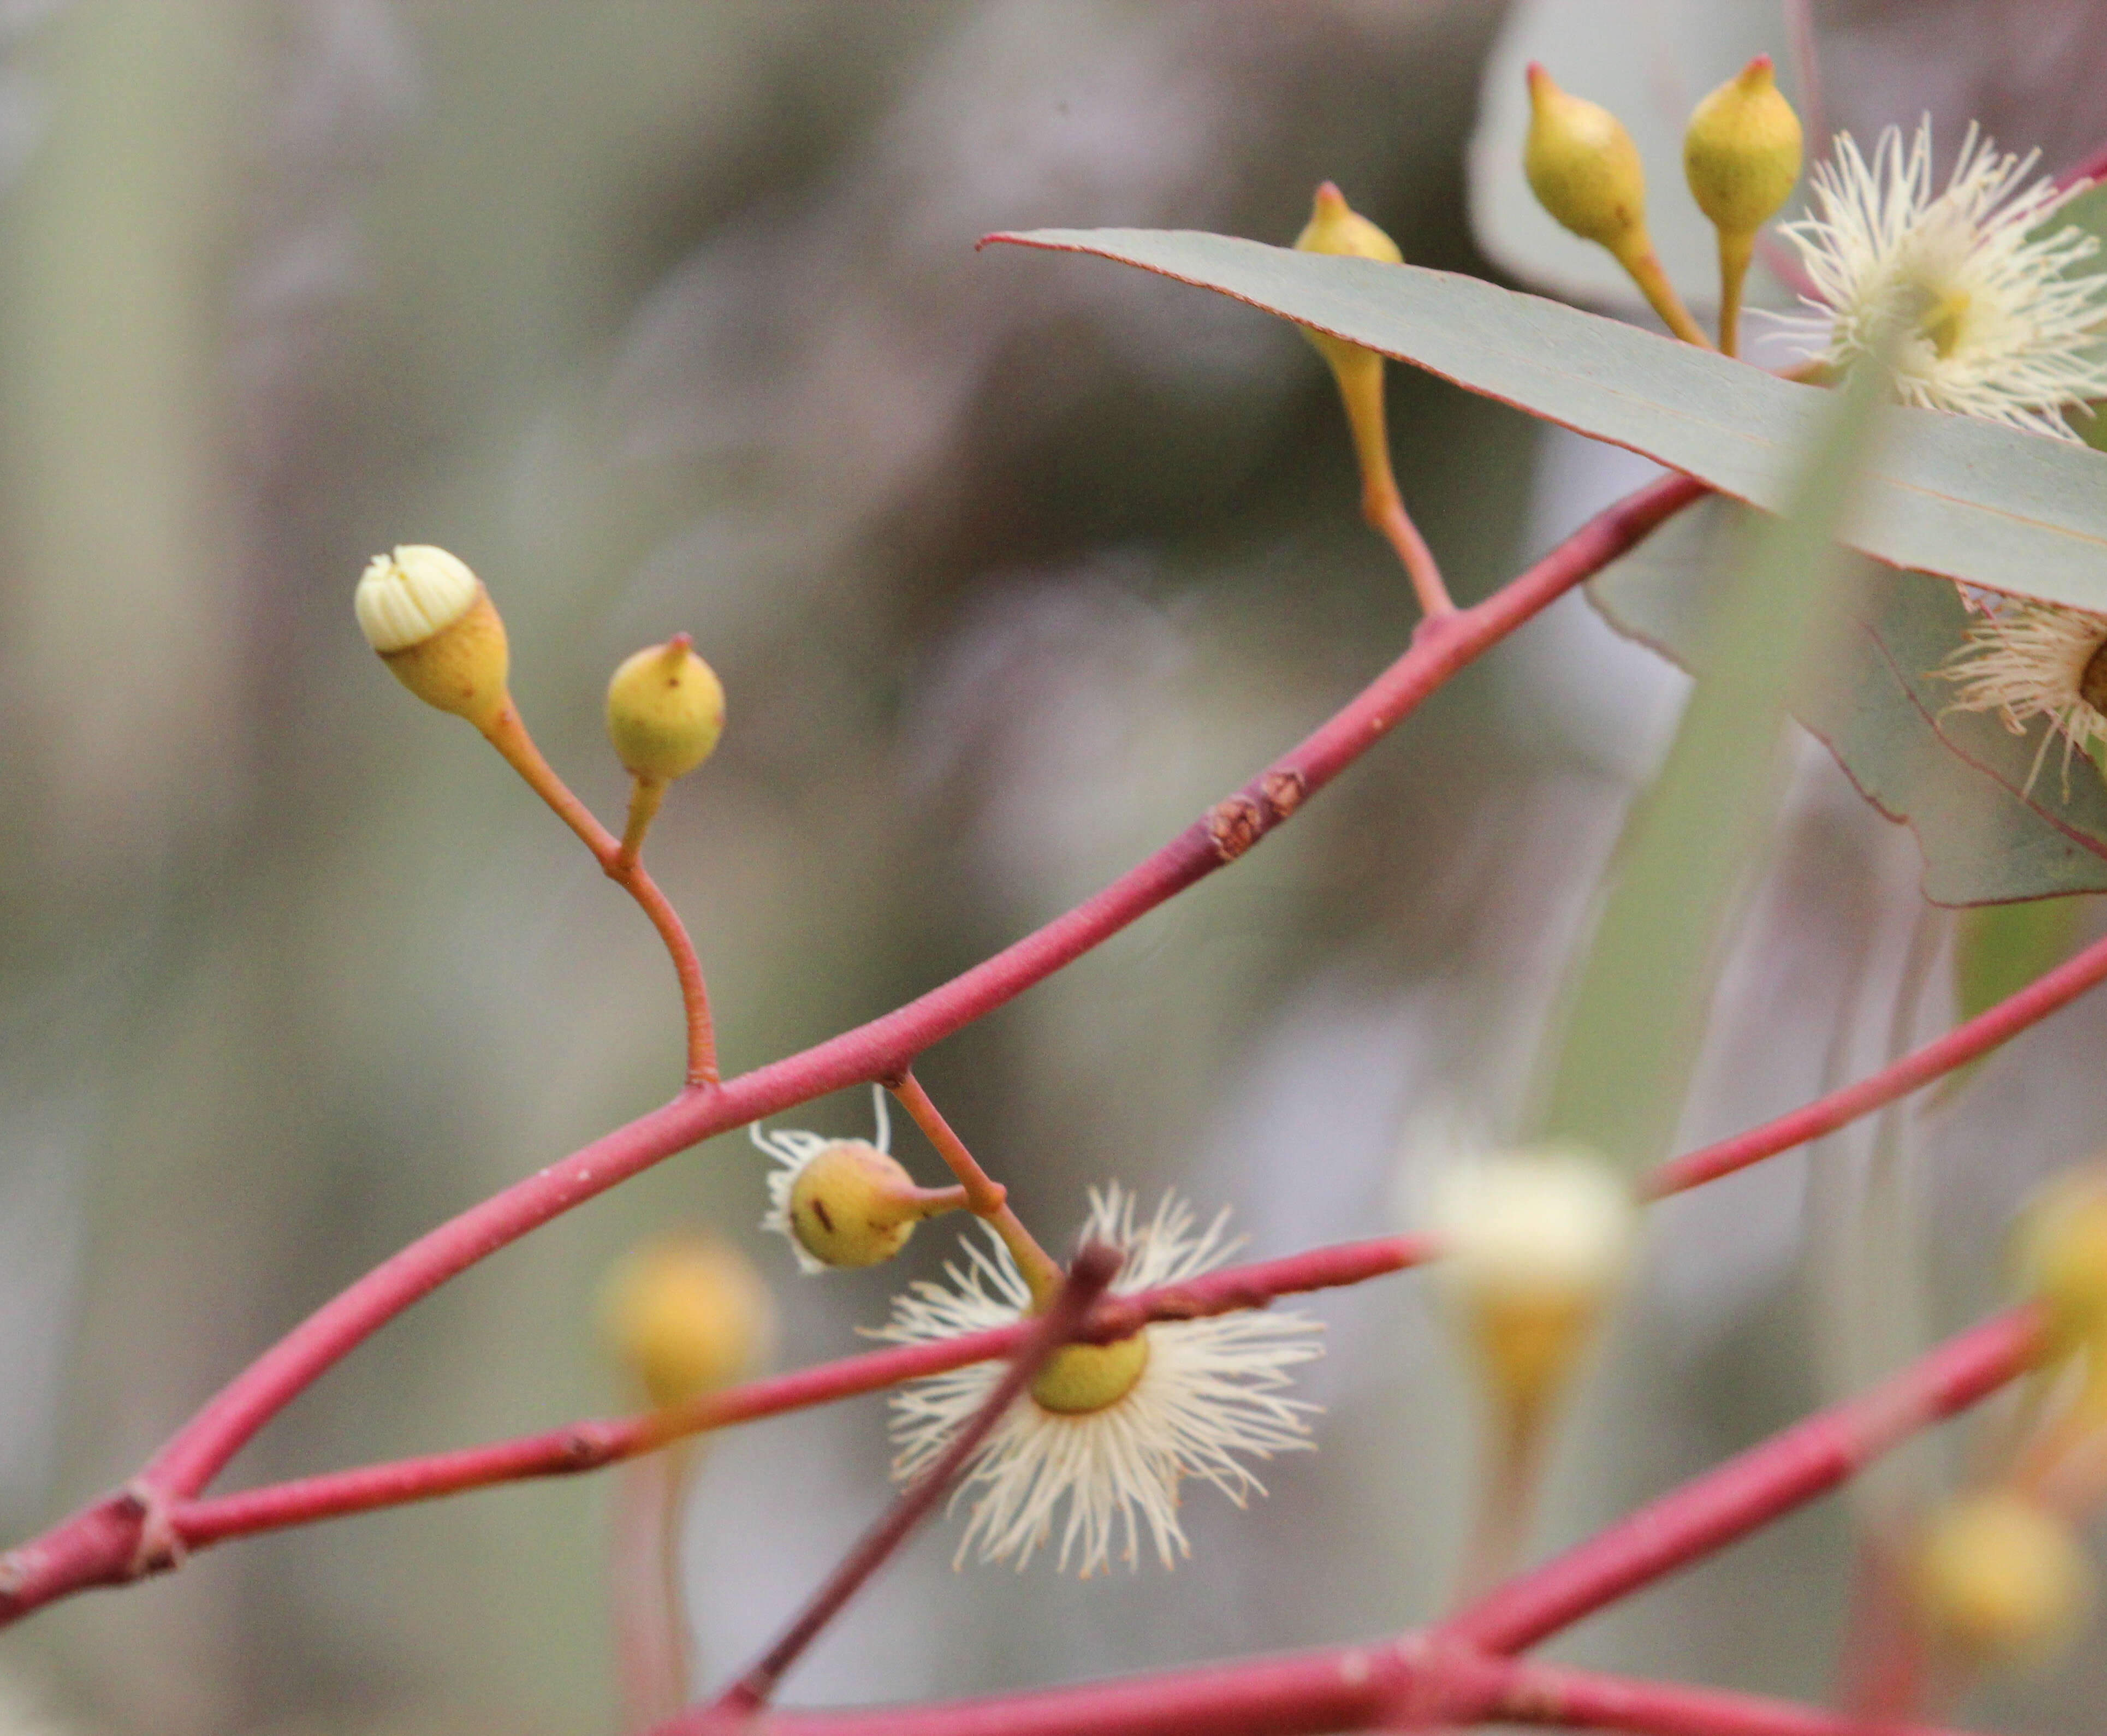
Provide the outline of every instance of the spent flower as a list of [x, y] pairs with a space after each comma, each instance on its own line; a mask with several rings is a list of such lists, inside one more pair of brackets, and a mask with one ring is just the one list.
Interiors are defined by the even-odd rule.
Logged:
[[[1110, 1567], [1116, 1538], [1121, 1561], [1138, 1568], [1143, 1534], [1166, 1568], [1190, 1551], [1179, 1516], [1179, 1485], [1188, 1477], [1206, 1479], [1240, 1506], [1264, 1488], [1242, 1459], [1310, 1447], [1304, 1416], [1315, 1407], [1283, 1396], [1289, 1367], [1320, 1355], [1316, 1322], [1301, 1315], [1248, 1312], [1149, 1325], [1131, 1338], [1105, 1345], [1072, 1345], [1058, 1352], [988, 1438], [958, 1492], [973, 1505], [956, 1558], [1025, 1563], [1060, 1528], [1058, 1562], [1087, 1575]], [[1106, 1242], [1126, 1255], [1113, 1292], [1123, 1294], [1190, 1278], [1224, 1263], [1241, 1244], [1225, 1234], [1226, 1211], [1201, 1231], [1190, 1205], [1167, 1194], [1150, 1219], [1139, 1218], [1133, 1195], [1116, 1185], [1092, 1192], [1084, 1238]], [[924, 1280], [894, 1300], [892, 1318], [875, 1335], [904, 1343], [936, 1342], [1022, 1321], [1031, 1311], [1031, 1294], [1009, 1250], [991, 1235], [987, 1244], [964, 1241], [964, 1263], [947, 1265], [948, 1285]], [[1000, 1364], [981, 1363], [913, 1382], [892, 1396], [896, 1478], [907, 1481], [935, 1460], [1002, 1378]]]
[[1814, 213], [1782, 228], [1797, 245], [1813, 288], [1804, 313], [1781, 317], [1820, 361], [1844, 369], [1880, 348], [1889, 321], [1901, 320], [1904, 332], [1892, 358], [1898, 394], [1904, 402], [1978, 417], [2060, 439], [2076, 440], [2064, 407], [2107, 394], [2107, 353], [2097, 330], [2107, 313], [2107, 273], [2073, 269], [2099, 253], [2099, 240], [2070, 223], [2044, 233], [2043, 226], [2083, 185], [2060, 190], [2047, 179], [2030, 180], [2038, 155], [2002, 153], [1972, 124], [1945, 187], [1934, 191], [1930, 123], [1927, 117], [1907, 146], [1898, 129], [1885, 129], [1868, 159], [1849, 134], [1838, 135], [1833, 155], [1812, 173]]
[[768, 1131], [757, 1124], [749, 1129], [752, 1142], [776, 1160], [766, 1179], [770, 1204], [760, 1227], [788, 1238], [800, 1269], [810, 1275], [835, 1267], [860, 1267], [880, 1263], [900, 1252], [920, 1219], [956, 1205], [955, 1196], [919, 1189], [905, 1168], [889, 1152], [890, 1124], [885, 1092], [874, 1086], [876, 1142], [836, 1138], [803, 1130]]

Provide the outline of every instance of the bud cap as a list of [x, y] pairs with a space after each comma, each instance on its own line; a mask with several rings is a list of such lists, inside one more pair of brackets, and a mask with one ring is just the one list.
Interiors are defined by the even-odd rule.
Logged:
[[1319, 186], [1314, 198], [1312, 215], [1294, 244], [1296, 249], [1333, 255], [1355, 257], [1391, 263], [1401, 263], [1404, 257], [1396, 244], [1381, 227], [1351, 209], [1336, 185], [1328, 180]]
[[621, 663], [609, 683], [606, 702], [607, 724], [611, 742], [622, 765], [637, 777], [669, 780], [685, 775], [709, 756], [721, 734], [726, 700], [721, 685], [710, 666], [693, 652], [689, 637], [684, 633], [663, 644], [646, 647]]
[[1691, 115], [1684, 140], [1684, 166], [1689, 186], [1698, 205], [1717, 227], [1729, 233], [1749, 235], [1771, 219], [1786, 203], [1799, 178], [1803, 159], [1803, 134], [1798, 117], [1776, 84], [1770, 56], [1759, 54], [1739, 74], [1705, 96]]
[[410, 648], [429, 639], [465, 616], [474, 604], [481, 587], [476, 575], [457, 557], [434, 545], [398, 545], [391, 554], [375, 555], [366, 567], [355, 591], [354, 605], [359, 624], [372, 648], [383, 655]]

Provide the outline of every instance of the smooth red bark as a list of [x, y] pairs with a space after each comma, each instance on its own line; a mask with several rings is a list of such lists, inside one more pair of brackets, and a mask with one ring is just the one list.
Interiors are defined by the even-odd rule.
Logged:
[[148, 1512], [128, 1546], [107, 1541], [137, 1514], [106, 1498], [0, 1560], [0, 1626], [74, 1589], [135, 1576], [137, 1537], [151, 1532], [158, 1558], [162, 1509], [197, 1494], [270, 1417], [374, 1331], [457, 1273], [564, 1212], [699, 1142], [849, 1085], [901, 1076], [924, 1048], [1003, 1004], [1251, 847], [1466, 664], [1706, 491], [1692, 479], [1670, 474], [1614, 505], [1482, 603], [1422, 621], [1409, 650], [1308, 738], [1108, 887], [959, 977], [861, 1027], [719, 1086], [688, 1088], [668, 1103], [437, 1227], [324, 1304], [223, 1388], [161, 1449], [135, 1482]]
[[[168, 1521], [182, 1545], [195, 1550], [236, 1536], [443, 1496], [508, 1481], [588, 1470], [651, 1451], [680, 1437], [886, 1389], [912, 1379], [1010, 1354], [1029, 1329], [1020, 1324], [937, 1342], [889, 1348], [738, 1386], [671, 1411], [584, 1421], [533, 1436], [303, 1478], [174, 1505]], [[1079, 1336], [1099, 1342], [1127, 1335], [1149, 1321], [1186, 1319], [1260, 1307], [1282, 1295], [1351, 1285], [1420, 1263], [1435, 1251], [1426, 1237], [1395, 1236], [1331, 1247], [1213, 1272], [1195, 1279], [1098, 1303]]]
[[1657, 1169], [1644, 1184], [1648, 1197], [1660, 1197], [1709, 1182], [1830, 1133], [1930, 1083], [2001, 1045], [2107, 979], [2107, 938], [2087, 947], [2001, 1003], [1876, 1072], [1768, 1123], [1673, 1160]]

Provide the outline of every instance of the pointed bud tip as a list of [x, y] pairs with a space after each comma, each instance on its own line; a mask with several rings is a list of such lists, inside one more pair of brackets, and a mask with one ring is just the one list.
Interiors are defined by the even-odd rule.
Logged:
[[671, 780], [691, 772], [713, 752], [723, 725], [726, 705], [721, 685], [711, 666], [692, 651], [690, 636], [683, 633], [663, 644], [645, 647], [622, 662], [611, 679], [607, 693], [606, 719], [610, 739], [622, 765], [635, 776]]

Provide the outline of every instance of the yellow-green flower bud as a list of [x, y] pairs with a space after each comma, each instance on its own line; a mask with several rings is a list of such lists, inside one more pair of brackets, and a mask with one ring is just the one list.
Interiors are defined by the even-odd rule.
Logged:
[[814, 1259], [828, 1267], [861, 1267], [879, 1263], [896, 1255], [929, 1207], [904, 1167], [895, 1159], [864, 1140], [829, 1141], [801, 1165], [791, 1185], [786, 1209], [788, 1229], [800, 1246]]
[[610, 681], [606, 702], [607, 725], [613, 746], [623, 766], [638, 778], [663, 781], [681, 778], [706, 760], [717, 745], [724, 722], [725, 698], [721, 685], [712, 668], [693, 652], [688, 635], [681, 634], [664, 644], [645, 648], [622, 662]]
[[360, 578], [354, 597], [355, 611], [365, 637], [405, 686], [428, 703], [483, 726], [506, 704], [509, 656], [504, 626], [480, 581], [464, 563], [444, 550], [428, 545], [399, 545], [389, 554], [374, 557]]
[[2088, 1167], [2057, 1178], [2031, 1201], [2020, 1218], [2015, 1239], [2017, 1262], [2022, 1281], [2047, 1312], [2051, 1332], [2061, 1347], [2085, 1344], [2107, 1356], [2107, 1170]]
[[1352, 209], [1336, 185], [1327, 180], [1315, 191], [1311, 217], [1294, 244], [1296, 249], [1334, 255], [1354, 257], [1392, 263], [1402, 263], [1402, 253], [1392, 239], [1375, 223]]
[[1620, 1285], [1633, 1238], [1635, 1210], [1630, 1191], [1602, 1160], [1578, 1151], [1550, 1148], [1487, 1155], [1460, 1166], [1439, 1179], [1434, 1201], [1433, 1226], [1442, 1254], [1439, 1273], [1489, 1395], [1503, 1415], [1525, 1426], [1537, 1419], [1571, 1375]]
[[1608, 109], [1561, 91], [1540, 64], [1531, 62], [1527, 74], [1532, 113], [1523, 156], [1526, 180], [1540, 204], [1562, 227], [1622, 256], [1644, 232], [1644, 173], [1638, 151], [1624, 126]]
[[1684, 164], [1689, 186], [1700, 209], [1721, 231], [1750, 235], [1778, 213], [1797, 183], [1803, 159], [1803, 132], [1797, 115], [1777, 86], [1770, 56], [1759, 54], [1741, 72], [1704, 97], [1691, 115], [1684, 140]]
[[2020, 1663], [2044, 1656], [2073, 1636], [2092, 1596], [2092, 1571], [2069, 1525], [2057, 1515], [2014, 1493], [1994, 1492], [1958, 1502], [1934, 1519], [1916, 1554], [1913, 1585], [1918, 1615], [1932, 1638], [1974, 1664]]
[[610, 1272], [601, 1296], [601, 1322], [608, 1347], [660, 1407], [685, 1402], [730, 1384], [761, 1361], [773, 1335], [773, 1312], [767, 1291], [752, 1265], [736, 1249], [714, 1238], [683, 1236], [645, 1243], [623, 1258]]
[[[1319, 186], [1314, 197], [1312, 215], [1293, 244], [1296, 250], [1363, 258], [1394, 264], [1402, 262], [1402, 253], [1385, 231], [1352, 209], [1334, 183], [1328, 181]], [[1343, 378], [1353, 369], [1369, 370], [1379, 381], [1382, 358], [1377, 352], [1303, 325], [1303, 334]]]

